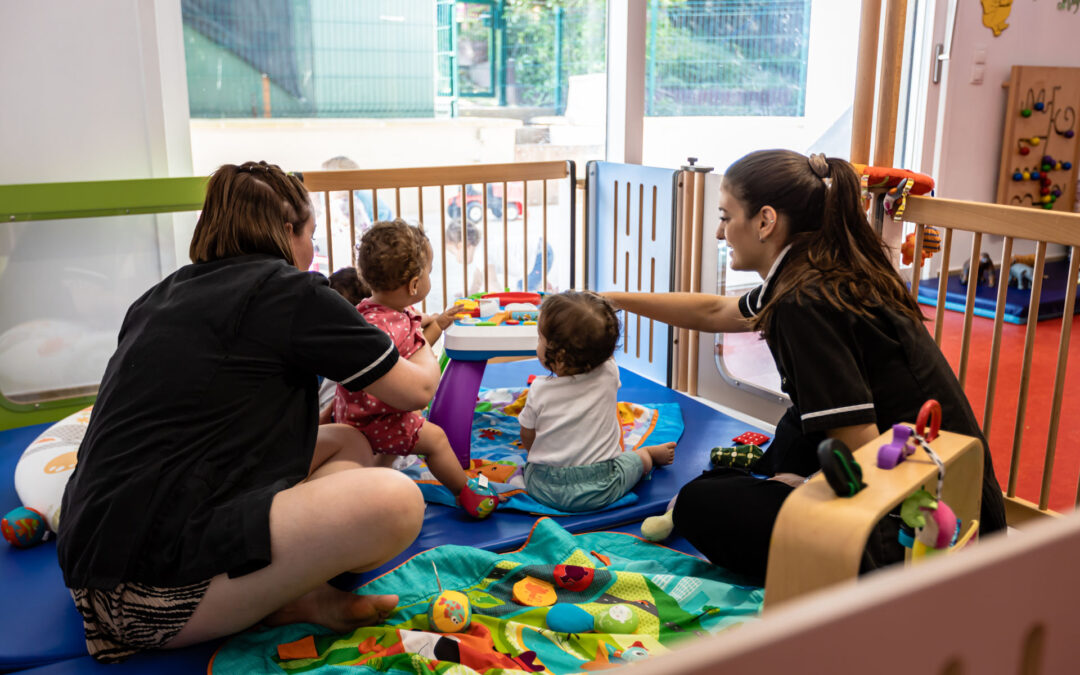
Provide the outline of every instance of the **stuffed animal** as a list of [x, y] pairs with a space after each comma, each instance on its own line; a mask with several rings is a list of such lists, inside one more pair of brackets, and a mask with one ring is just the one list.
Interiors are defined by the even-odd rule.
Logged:
[[1013, 256], [1010, 267], [1008, 285], [1014, 285], [1020, 290], [1026, 290], [1031, 289], [1033, 278], [1035, 259], [1035, 255], [1025, 255], [1021, 256]]
[[[939, 232], [935, 228], [929, 227], [925, 227], [924, 234], [922, 252], [922, 257], [924, 260], [929, 258], [941, 248], [941, 241]], [[912, 263], [914, 258], [914, 253], [916, 233], [912, 232], [906, 237], [904, 242], [901, 246], [901, 257], [903, 265], [908, 265]]]
[[[980, 255], [976, 283], [978, 285], [985, 285], [991, 288], [995, 287], [997, 278], [996, 269], [992, 260], [989, 254], [984, 252]], [[964, 260], [960, 281], [961, 285], [967, 285], [969, 274], [969, 262]]]

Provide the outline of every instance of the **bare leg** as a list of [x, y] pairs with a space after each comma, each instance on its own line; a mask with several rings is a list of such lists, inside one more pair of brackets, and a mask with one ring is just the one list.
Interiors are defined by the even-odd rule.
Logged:
[[408, 546], [418, 534], [423, 521], [424, 505], [420, 491], [409, 478], [397, 471], [374, 468], [334, 471], [316, 479], [317, 471], [330, 465], [324, 462], [308, 480], [275, 495], [269, 512], [272, 564], [253, 573], [233, 579], [224, 574], [213, 577], [206, 594], [189, 621], [167, 647], [177, 648], [238, 632], [266, 618], [269, 622], [307, 621], [340, 631], [380, 621], [398, 601], [394, 596], [359, 596], [329, 587], [325, 582], [344, 571], [369, 570], [381, 565]]
[[307, 480], [309, 481], [344, 470], [374, 466], [375, 458], [370, 445], [365, 436], [352, 426], [345, 424], [328, 424], [319, 426], [317, 440]]
[[658, 445], [641, 447], [634, 450], [641, 458], [643, 463], [643, 476], [648, 474], [654, 465], [658, 466], [662, 466], [670, 464], [674, 461], [674, 454], [676, 443], [671, 442]]
[[417, 443], [413, 450], [414, 454], [425, 456], [428, 467], [436, 479], [456, 496], [461, 492], [467, 481], [467, 477], [458, 460], [442, 428], [429, 422], [425, 422], [420, 430]]

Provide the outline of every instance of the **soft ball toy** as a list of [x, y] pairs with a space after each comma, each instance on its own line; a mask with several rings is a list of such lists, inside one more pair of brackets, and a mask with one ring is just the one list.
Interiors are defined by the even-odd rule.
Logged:
[[467, 629], [471, 622], [471, 608], [468, 598], [461, 592], [450, 590], [441, 592], [430, 604], [428, 614], [429, 624], [435, 631], [443, 633], [456, 633]]
[[6, 514], [0, 522], [0, 532], [9, 543], [17, 548], [28, 548], [43, 542], [48, 531], [44, 517], [38, 511], [25, 507], [17, 507]]
[[458, 502], [467, 513], [475, 518], [482, 519], [487, 517], [494, 511], [499, 500], [497, 492], [490, 486], [486, 478], [482, 476], [469, 479], [457, 498]]

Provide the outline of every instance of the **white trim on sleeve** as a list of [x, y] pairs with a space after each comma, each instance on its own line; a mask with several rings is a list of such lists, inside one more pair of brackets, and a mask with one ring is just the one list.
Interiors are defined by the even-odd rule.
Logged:
[[868, 409], [874, 409], [874, 403], [860, 404], [807, 413], [801, 415], [801, 420], [805, 421], [810, 419], [829, 415]]
[[396, 349], [395, 345], [392, 342], [389, 347], [379, 358], [351, 376], [341, 381], [340, 384], [344, 385], [362, 376], [380, 364], [390, 353]]

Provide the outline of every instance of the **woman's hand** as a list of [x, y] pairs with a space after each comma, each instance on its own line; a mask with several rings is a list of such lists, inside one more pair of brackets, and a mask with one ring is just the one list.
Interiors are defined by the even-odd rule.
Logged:
[[798, 488], [809, 480], [808, 478], [792, 473], [779, 473], [766, 480], [781, 482], [793, 488]]

